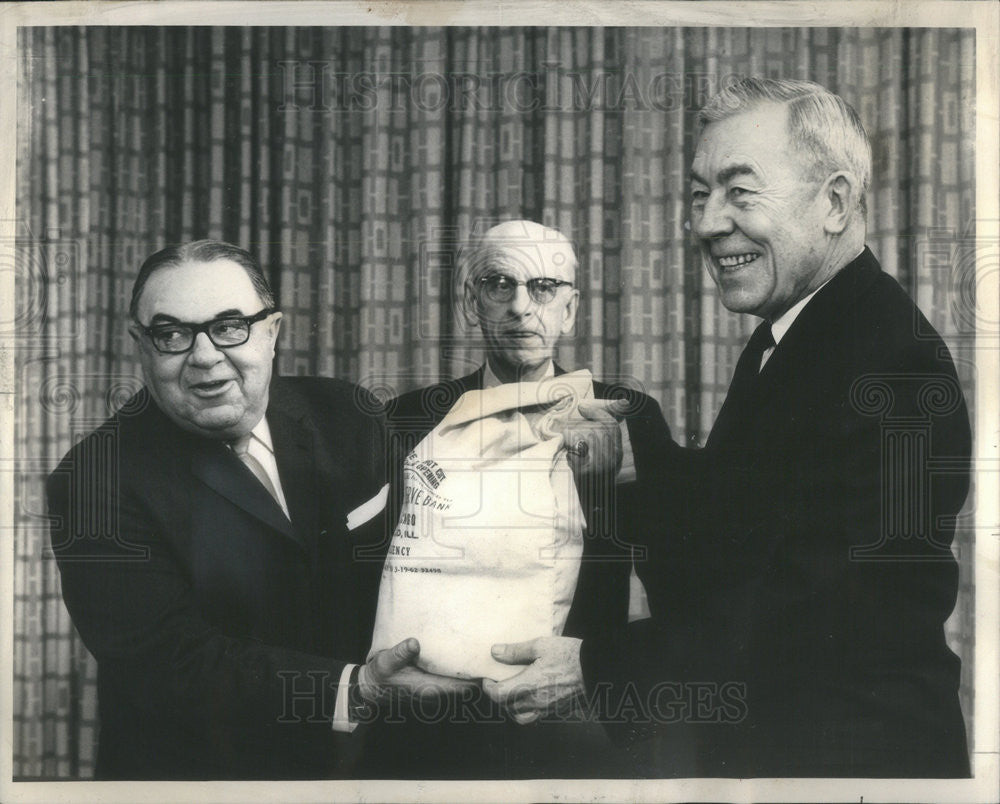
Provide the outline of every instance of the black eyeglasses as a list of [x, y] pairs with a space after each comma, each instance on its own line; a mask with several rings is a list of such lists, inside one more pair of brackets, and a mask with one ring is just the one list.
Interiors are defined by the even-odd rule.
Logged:
[[523, 285], [527, 288], [530, 298], [538, 304], [547, 304], [554, 299], [559, 288], [563, 286], [573, 286], [572, 282], [565, 281], [546, 277], [532, 278], [522, 282], [510, 276], [502, 274], [491, 274], [478, 279], [486, 300], [498, 304], [508, 303], [513, 299], [518, 286]]
[[198, 334], [204, 332], [216, 347], [225, 348], [242, 345], [248, 342], [252, 325], [278, 311], [275, 307], [266, 308], [251, 316], [242, 317], [230, 316], [218, 318], [199, 324], [181, 322], [175, 323], [167, 323], [146, 327], [138, 322], [135, 323], [150, 340], [158, 352], [168, 354], [178, 354], [190, 351]]

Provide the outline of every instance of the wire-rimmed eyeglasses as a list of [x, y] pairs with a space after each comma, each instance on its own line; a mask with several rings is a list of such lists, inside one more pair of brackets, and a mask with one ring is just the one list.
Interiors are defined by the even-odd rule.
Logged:
[[537, 304], [547, 304], [554, 299], [559, 288], [563, 286], [573, 286], [572, 282], [546, 277], [537, 277], [522, 281], [505, 274], [495, 273], [479, 278], [478, 283], [484, 298], [491, 303], [501, 304], [510, 302], [514, 297], [518, 286], [524, 285], [527, 289], [530, 298]]

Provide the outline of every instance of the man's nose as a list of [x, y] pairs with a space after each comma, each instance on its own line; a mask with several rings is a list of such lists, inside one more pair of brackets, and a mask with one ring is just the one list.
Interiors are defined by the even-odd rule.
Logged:
[[696, 213], [692, 214], [692, 226], [694, 234], [700, 238], [715, 238], [731, 233], [733, 229], [733, 223], [724, 194], [716, 193], [711, 193], [706, 200], [702, 208]]
[[224, 357], [222, 350], [213, 344], [207, 333], [203, 332], [197, 333], [188, 358], [189, 362], [200, 367], [204, 367], [213, 365], [221, 361]]
[[509, 304], [510, 311], [516, 316], [522, 316], [535, 304], [531, 298], [526, 284], [518, 284], [514, 290], [514, 294]]

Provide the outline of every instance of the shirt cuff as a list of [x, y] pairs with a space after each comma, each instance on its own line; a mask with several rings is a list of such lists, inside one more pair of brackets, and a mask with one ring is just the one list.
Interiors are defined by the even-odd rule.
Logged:
[[332, 726], [334, 731], [350, 733], [354, 731], [358, 724], [350, 722], [349, 715], [349, 684], [351, 673], [357, 665], [353, 664], [346, 664], [339, 680], [335, 704], [334, 716]]

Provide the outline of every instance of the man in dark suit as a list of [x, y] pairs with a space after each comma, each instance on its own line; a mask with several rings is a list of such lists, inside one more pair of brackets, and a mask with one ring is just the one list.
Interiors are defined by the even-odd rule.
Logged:
[[[603, 712], [627, 738], [653, 736], [635, 749], [648, 752], [641, 772], [651, 775], [956, 777], [970, 772], [958, 692], [960, 663], [946, 644], [943, 628], [957, 595], [957, 565], [950, 549], [956, 518], [968, 491], [971, 441], [968, 416], [953, 362], [939, 335], [865, 245], [865, 198], [871, 175], [870, 145], [858, 116], [841, 98], [810, 82], [746, 79], [725, 90], [704, 108], [692, 172], [691, 227], [725, 307], [763, 318], [741, 357], [727, 397], [703, 451], [670, 449], [659, 466], [661, 494], [646, 511], [648, 560], [636, 566], [648, 592], [653, 619], [633, 631], [628, 648], [596, 638], [582, 645], [582, 672], [589, 690], [613, 688]], [[669, 745], [690, 748], [690, 761], [673, 766]]]
[[257, 261], [243, 249], [213, 240], [158, 251], [143, 264], [133, 290], [130, 332], [139, 349], [145, 388], [103, 425], [75, 446], [48, 480], [53, 550], [60, 567], [65, 602], [84, 643], [97, 659], [100, 733], [96, 775], [104, 779], [313, 778], [353, 774], [356, 754], [351, 713], [384, 686], [418, 694], [431, 679], [411, 665], [420, 647], [411, 639], [359, 666], [369, 645], [380, 564], [355, 561], [355, 547], [379, 543], [384, 535], [383, 426], [366, 394], [344, 382], [310, 378], [272, 378], [272, 360], [281, 317]]
[[[445, 416], [462, 394], [511, 382], [534, 381], [565, 373], [554, 361], [556, 345], [574, 326], [579, 298], [575, 283], [577, 260], [571, 244], [560, 232], [531, 221], [515, 220], [496, 225], [475, 242], [463, 261], [460, 304], [470, 324], [480, 328], [485, 342], [486, 362], [473, 373], [401, 395], [388, 404], [390, 459], [396, 474], [394, 497], [401, 495], [403, 459]], [[592, 635], [623, 634], [629, 619], [631, 548], [623, 533], [633, 527], [631, 496], [658, 451], [671, 441], [657, 402], [646, 395], [623, 385], [613, 386], [594, 381], [595, 402], [580, 404], [585, 418], [568, 427], [563, 433], [586, 521], [578, 580], [564, 633], [572, 647]], [[532, 680], [516, 677], [495, 688], [487, 682], [492, 696], [464, 702], [468, 723], [455, 723], [462, 717], [447, 717], [423, 731], [399, 728], [393, 737], [406, 746], [407, 762], [398, 764], [395, 773], [490, 778], [537, 776], [610, 776], [625, 768], [600, 728], [576, 713], [551, 713], [537, 724], [538, 712], [522, 712], [514, 700], [505, 711], [494, 700]], [[523, 655], [494, 654], [499, 661], [530, 663], [530, 646]], [[625, 420], [622, 428], [601, 400], [618, 400], [611, 410]], [[613, 455], [622, 453], [621, 438], [626, 458], [620, 469]]]

